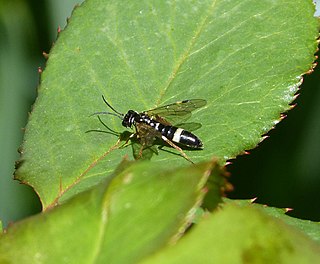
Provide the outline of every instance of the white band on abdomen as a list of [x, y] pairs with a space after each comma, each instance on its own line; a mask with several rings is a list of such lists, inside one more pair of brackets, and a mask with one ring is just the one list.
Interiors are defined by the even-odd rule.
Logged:
[[173, 137], [172, 141], [178, 143], [180, 142], [180, 138], [181, 134], [183, 131], [183, 129], [179, 128], [175, 131], [175, 132], [173, 136]]

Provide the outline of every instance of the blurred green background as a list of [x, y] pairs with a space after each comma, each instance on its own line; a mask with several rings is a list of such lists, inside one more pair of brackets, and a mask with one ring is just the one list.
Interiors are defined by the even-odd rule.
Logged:
[[[9, 223], [41, 211], [41, 206], [37, 197], [32, 189], [13, 180], [14, 164], [19, 157], [17, 150], [21, 143], [23, 136], [23, 128], [26, 124], [29, 112], [34, 101], [39, 80], [38, 67], [44, 68], [45, 62], [42, 52], [48, 53], [57, 36], [58, 27], [64, 28], [66, 24], [66, 18], [70, 16], [73, 8], [81, 0], [46, 0], [42, 1], [22, 0], [0, 0], [0, 151], [0, 218], [5, 226]], [[305, 77], [300, 96], [294, 103], [298, 104], [276, 128], [268, 133], [270, 137], [261, 143], [259, 147], [250, 151], [250, 155], [238, 157], [228, 168], [231, 173], [230, 181], [234, 184], [235, 190], [228, 196], [235, 198], [249, 198], [258, 197], [257, 202], [273, 206], [295, 208], [289, 214], [301, 218], [320, 221], [320, 84], [319, 66], [313, 74]]]

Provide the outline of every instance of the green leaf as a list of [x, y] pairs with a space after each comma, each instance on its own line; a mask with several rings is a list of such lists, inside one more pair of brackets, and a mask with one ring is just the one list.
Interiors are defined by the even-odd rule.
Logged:
[[[126, 162], [118, 169], [111, 182], [108, 180], [91, 190], [80, 194], [67, 202], [46, 212], [12, 225], [5, 234], [0, 235], [0, 263], [134, 263], [169, 243], [177, 240], [191, 223], [205, 193], [205, 186], [209, 176], [221, 181], [218, 168], [215, 162], [204, 163], [184, 168], [172, 169], [164, 168], [158, 164], [153, 164], [149, 162], [141, 162], [134, 164]], [[220, 196], [219, 186], [217, 186], [216, 196]]]
[[254, 208], [244, 207], [234, 204], [225, 206], [223, 210], [219, 210], [202, 221], [174, 246], [169, 246], [143, 263], [227, 263], [280, 263], [278, 264], [287, 263], [317, 263], [320, 258], [320, 246], [296, 230], [285, 224], [281, 221], [271, 217], [259, 210]]
[[265, 207], [264, 210], [270, 215], [276, 218], [278, 218], [282, 220], [288, 224], [300, 230], [312, 239], [317, 242], [320, 243], [320, 222], [315, 222], [308, 220], [304, 220], [292, 217], [284, 214], [284, 213], [288, 211], [286, 209], [282, 209], [271, 207]]
[[236, 204], [240, 206], [247, 207], [252, 207], [260, 209], [258, 210], [263, 210], [264, 212], [265, 213], [275, 218], [281, 219], [284, 222], [289, 225], [298, 229], [304, 233], [306, 235], [313, 240], [317, 242], [320, 242], [320, 224], [319, 222], [315, 222], [308, 220], [304, 220], [292, 217], [285, 214], [286, 213], [291, 210], [289, 209], [281, 209], [254, 203], [253, 202], [252, 200], [235, 200], [225, 199], [223, 200], [227, 203]]
[[[317, 45], [318, 21], [313, 17], [314, 7], [311, 1], [236, 0], [232, 1], [128, 1], [89, 0], [75, 10], [66, 29], [61, 33], [50, 54], [46, 69], [42, 74], [38, 97], [27, 125], [20, 164], [16, 174], [17, 179], [32, 186], [38, 194], [45, 209], [102, 181], [106, 178], [105, 167], [111, 173], [124, 155], [133, 156], [130, 146], [119, 148], [124, 142], [117, 142], [117, 136], [106, 133], [86, 132], [92, 130], [108, 131], [91, 113], [99, 111], [110, 111], [101, 99], [101, 95], [105, 96], [109, 103], [119, 111], [125, 113], [129, 109], [140, 111], [184, 99], [200, 98], [208, 101], [207, 106], [195, 112], [190, 122], [202, 123], [202, 128], [195, 132], [204, 141], [204, 149], [199, 151], [184, 151], [195, 163], [216, 156], [222, 162], [256, 146], [261, 140], [261, 136], [269, 131], [280, 119], [281, 113], [289, 109], [302, 80], [302, 74], [311, 69]], [[153, 161], [174, 167], [188, 163], [173, 149], [165, 147], [157, 154], [149, 153]], [[125, 131], [117, 117], [103, 115], [103, 122], [112, 129], [121, 132]]]

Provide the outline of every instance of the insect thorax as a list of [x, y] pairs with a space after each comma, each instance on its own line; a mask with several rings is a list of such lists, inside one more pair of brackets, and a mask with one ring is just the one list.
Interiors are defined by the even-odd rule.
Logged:
[[122, 124], [125, 127], [131, 127], [137, 123], [142, 123], [152, 126], [150, 127], [155, 127], [155, 126], [158, 122], [154, 120], [153, 119], [153, 118], [144, 113], [139, 113], [135, 111], [131, 110], [130, 109], [124, 117]]

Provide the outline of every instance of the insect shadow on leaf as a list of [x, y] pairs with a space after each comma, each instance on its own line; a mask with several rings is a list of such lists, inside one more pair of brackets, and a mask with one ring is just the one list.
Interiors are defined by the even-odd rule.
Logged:
[[[98, 117], [100, 122], [109, 130], [108, 133], [116, 135], [121, 139], [122, 136], [128, 136], [127, 134], [117, 132], [109, 128], [101, 119], [99, 115], [112, 115], [117, 117], [122, 120], [122, 125], [127, 128], [135, 127], [135, 133], [130, 133], [129, 137], [126, 137], [126, 145], [129, 140], [134, 144], [139, 142], [140, 146], [138, 156], [135, 147], [133, 149], [135, 159], [149, 159], [155, 153], [159, 153], [153, 147], [159, 144], [161, 149], [164, 146], [169, 146], [179, 151], [181, 156], [193, 163], [189, 157], [185, 153], [182, 149], [195, 150], [199, 150], [203, 149], [203, 144], [199, 138], [190, 132], [201, 127], [201, 124], [197, 123], [185, 123], [184, 121], [191, 117], [191, 112], [206, 105], [206, 101], [202, 99], [194, 99], [181, 101], [139, 113], [133, 110], [129, 110], [126, 114], [121, 113], [110, 105], [102, 95], [102, 98], [105, 103], [113, 112], [97, 112], [92, 115], [98, 115]], [[180, 122], [178, 126], [173, 126], [172, 124]], [[144, 151], [148, 151], [148, 155], [143, 155]]]
[[[110, 134], [116, 136], [121, 140], [119, 141], [127, 141], [130, 137], [132, 134], [132, 133], [126, 130], [122, 132], [118, 132], [112, 129], [104, 123], [99, 115], [97, 116], [99, 121], [107, 130], [94, 129], [86, 131], [86, 133], [95, 132]], [[90, 116], [95, 115], [97, 114], [93, 114]]]

